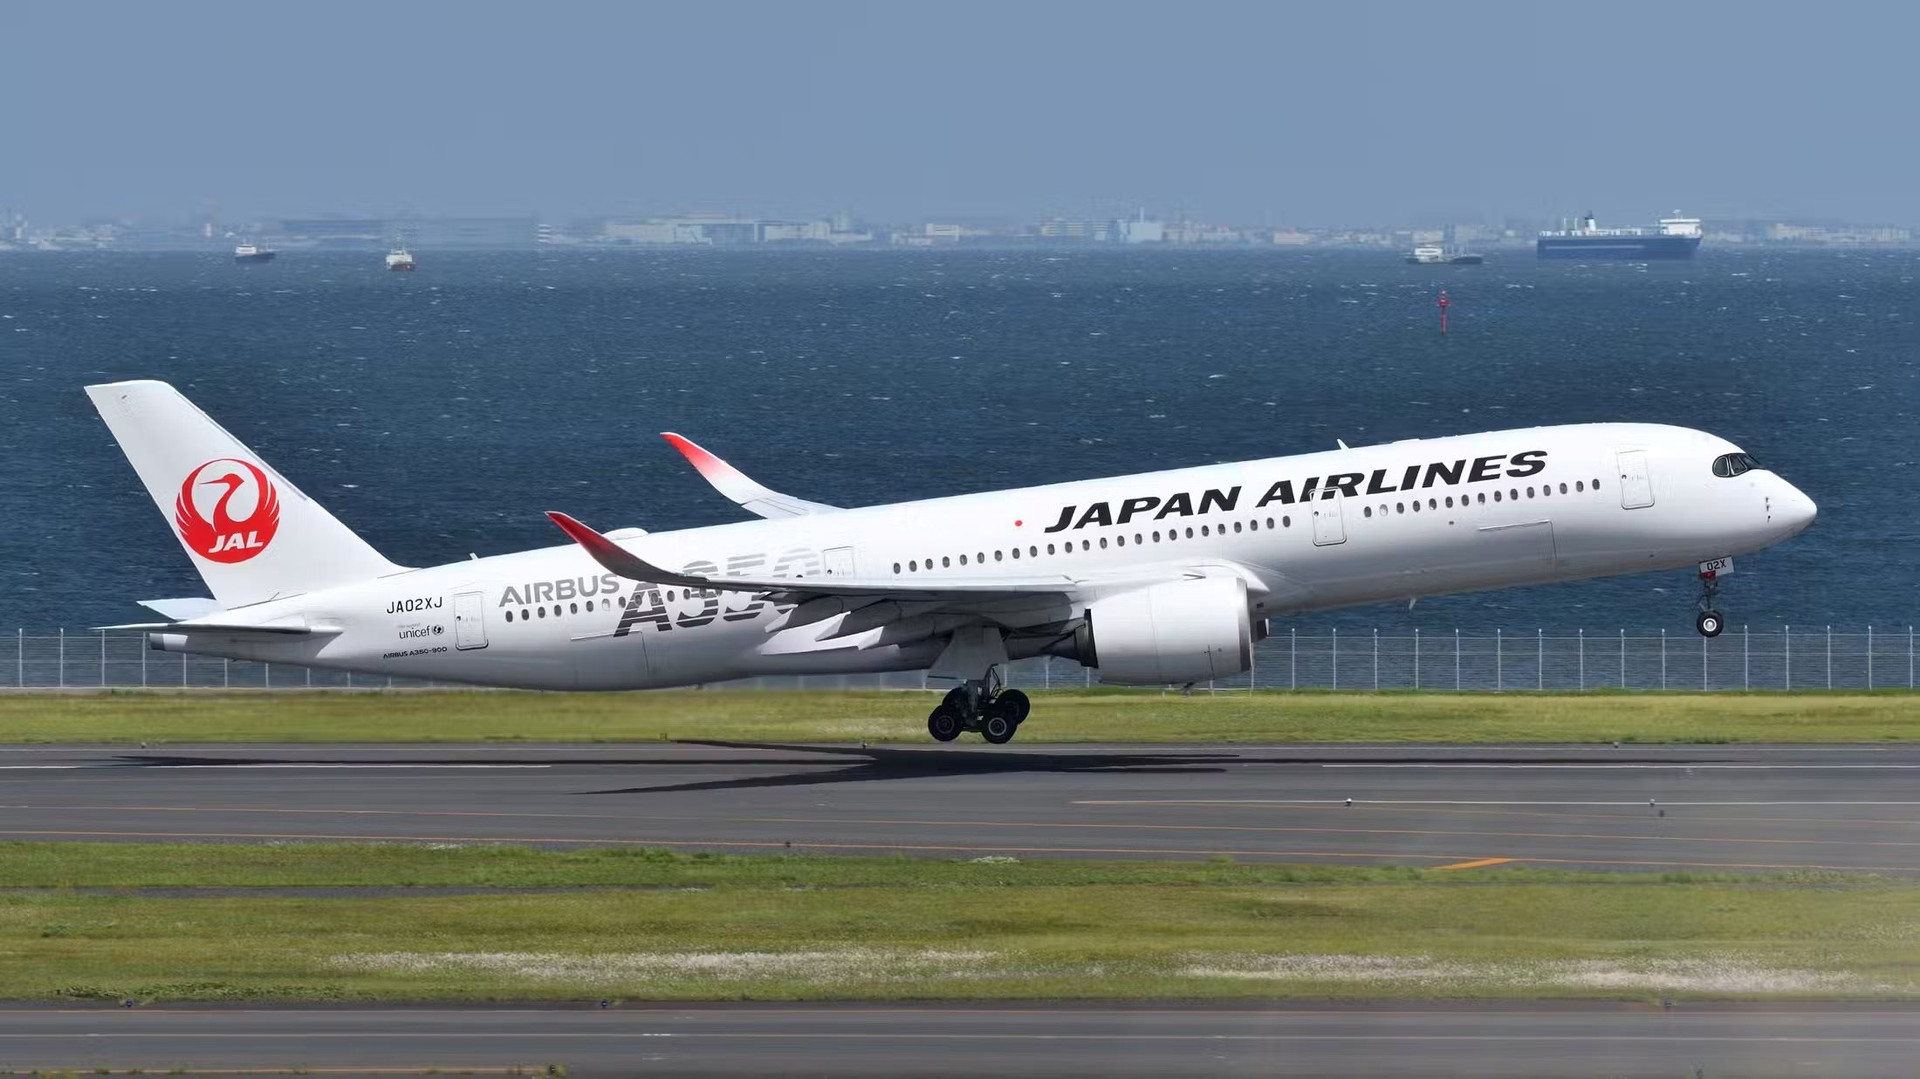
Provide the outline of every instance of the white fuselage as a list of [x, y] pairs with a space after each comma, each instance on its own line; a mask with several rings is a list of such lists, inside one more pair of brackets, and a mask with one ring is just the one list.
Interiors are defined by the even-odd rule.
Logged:
[[[1660, 425], [1590, 424], [1475, 434], [976, 494], [615, 539], [650, 563], [698, 576], [821, 577], [924, 582], [1056, 573], [1086, 592], [1153, 572], [1190, 571], [1241, 576], [1253, 619], [1374, 602], [1680, 567], [1765, 547], [1805, 529], [1816, 511], [1810, 499], [1768, 469], [1716, 476], [1713, 462], [1739, 448], [1705, 432]], [[232, 610], [226, 620], [330, 627], [326, 637], [270, 639], [190, 632], [155, 634], [161, 648], [476, 684], [556, 689], [615, 689], [672, 686], [770, 674], [845, 673], [925, 668], [938, 656], [949, 628], [930, 618], [916, 637], [913, 610], [893, 611], [897, 631], [884, 643], [858, 638], [820, 642], [819, 627], [769, 629], [780, 611], [751, 592], [716, 592], [637, 583], [607, 572], [580, 547], [569, 544], [416, 570]], [[1012, 602], [1000, 615], [1012, 659], [1038, 652], [1042, 640], [1019, 637], [1018, 627], [1069, 623], [1079, 614], [1072, 599]]]

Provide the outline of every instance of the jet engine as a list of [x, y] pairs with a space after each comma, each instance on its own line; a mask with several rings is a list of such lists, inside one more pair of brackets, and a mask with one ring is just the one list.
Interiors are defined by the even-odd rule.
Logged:
[[1075, 657], [1085, 666], [1098, 667], [1103, 683], [1153, 685], [1187, 683], [1228, 676], [1250, 669], [1253, 641], [1265, 637], [1265, 620], [1250, 619], [1245, 580], [1223, 576], [1191, 579], [1155, 585], [1095, 600], [1086, 608], [1085, 617], [1074, 638]]

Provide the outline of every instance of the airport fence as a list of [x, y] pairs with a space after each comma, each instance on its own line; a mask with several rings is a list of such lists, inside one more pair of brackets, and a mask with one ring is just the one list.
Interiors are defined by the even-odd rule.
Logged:
[[[1763, 630], [1735, 627], [1711, 641], [1689, 633], [1526, 632], [1372, 633], [1284, 630], [1256, 644], [1253, 670], [1196, 686], [1201, 691], [1291, 690], [1564, 691], [1611, 689], [1685, 691], [1913, 689], [1916, 684], [1916, 641], [1914, 627], [1852, 629], [1785, 627]], [[153, 651], [142, 634], [109, 633], [28, 635], [22, 630], [0, 644], [0, 686], [26, 689], [217, 688], [276, 690], [434, 688], [433, 682]], [[927, 685], [919, 671], [886, 674], [772, 677], [738, 680], [713, 688], [914, 689]], [[1066, 659], [1045, 657], [1013, 663], [1008, 682], [1025, 689], [1071, 688], [1098, 684], [1098, 674]]]

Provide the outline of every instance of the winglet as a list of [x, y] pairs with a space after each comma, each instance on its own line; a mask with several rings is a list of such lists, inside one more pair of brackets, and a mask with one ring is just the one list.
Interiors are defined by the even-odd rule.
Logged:
[[834, 511], [839, 508], [796, 498], [770, 489], [755, 481], [721, 458], [681, 435], [664, 431], [661, 436], [682, 455], [710, 485], [729, 500], [755, 514], [767, 518], [779, 518]]
[[648, 583], [688, 585], [694, 587], [707, 586], [706, 580], [674, 573], [656, 567], [570, 516], [557, 511], [548, 511], [547, 516], [598, 563], [608, 570], [625, 578]]

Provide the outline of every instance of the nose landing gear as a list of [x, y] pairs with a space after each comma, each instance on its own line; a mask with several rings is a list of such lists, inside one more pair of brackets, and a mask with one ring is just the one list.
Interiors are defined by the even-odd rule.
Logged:
[[928, 733], [937, 741], [952, 742], [964, 731], [979, 732], [988, 743], [1004, 744], [1011, 741], [1032, 707], [1028, 696], [1020, 690], [1002, 687], [997, 670], [991, 668], [986, 679], [970, 680], [950, 690], [928, 717]]
[[1709, 639], [1719, 636], [1725, 628], [1724, 616], [1715, 608], [1721, 574], [1732, 571], [1732, 558], [1720, 558], [1701, 563], [1698, 576], [1701, 583], [1701, 592], [1697, 602], [1696, 630], [1701, 636]]

